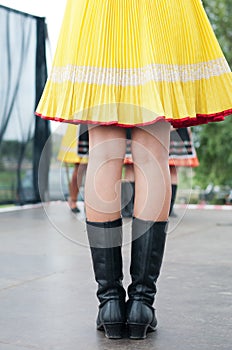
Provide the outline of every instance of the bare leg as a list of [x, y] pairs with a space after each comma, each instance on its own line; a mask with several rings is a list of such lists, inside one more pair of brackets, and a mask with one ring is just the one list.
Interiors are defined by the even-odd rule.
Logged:
[[124, 128], [106, 126], [89, 127], [89, 141], [90, 145], [89, 160], [86, 177], [85, 192], [86, 215], [88, 221], [99, 222], [112, 221], [120, 218], [121, 196], [121, 183], [123, 159], [124, 159], [126, 147], [126, 137]]
[[77, 198], [79, 193], [79, 189], [81, 185], [83, 176], [87, 165], [79, 163], [75, 163], [70, 184], [70, 189], [69, 187], [70, 194], [69, 205], [71, 209], [73, 209], [77, 208]]
[[136, 128], [132, 130], [132, 152], [134, 164], [135, 178], [135, 197], [134, 216], [142, 220], [159, 221], [166, 221], [168, 217], [169, 212], [171, 192], [169, 164], [168, 166], [169, 153], [170, 124], [162, 121], [163, 122], [158, 122], [153, 125], [141, 128]]
[[73, 165], [75, 166], [74, 167], [70, 184], [70, 188], [69, 189], [70, 193], [70, 197], [69, 204], [71, 209], [75, 209], [77, 205], [76, 205], [78, 193], [79, 191], [77, 183], [77, 177], [79, 165], [79, 163], [77, 163]]
[[77, 187], [78, 193], [77, 191], [77, 196], [78, 198], [79, 191], [82, 184], [82, 180], [87, 168], [87, 164], [81, 163], [80, 163], [78, 168], [77, 177]]
[[178, 174], [177, 167], [173, 166], [170, 166], [171, 183], [171, 184], [176, 185], [177, 185], [178, 181]]
[[134, 179], [134, 168], [133, 164], [126, 164], [124, 165], [125, 169], [125, 175], [124, 180], [132, 182], [136, 181]]

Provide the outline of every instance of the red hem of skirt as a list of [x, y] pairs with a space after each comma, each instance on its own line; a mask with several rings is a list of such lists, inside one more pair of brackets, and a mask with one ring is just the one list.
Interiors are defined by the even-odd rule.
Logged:
[[[173, 159], [169, 158], [169, 166], [174, 167], [183, 167], [194, 168], [199, 166], [200, 165], [198, 160], [194, 160], [188, 159], [184, 160], [183, 158], [182, 162], [177, 161], [173, 161]], [[133, 164], [133, 162], [132, 158], [126, 157], [124, 160], [124, 165], [129, 165]]]
[[163, 116], [157, 117], [156, 119], [146, 123], [128, 124], [124, 124], [113, 121], [111, 122], [101, 122], [89, 120], [68, 120], [61, 118], [56, 118], [45, 116], [39, 113], [35, 112], [35, 114], [43, 119], [73, 124], [84, 124], [97, 125], [112, 126], [116, 126], [128, 128], [134, 127], [145, 126], [153, 124], [156, 122], [163, 120], [171, 123], [174, 128], [178, 128], [198, 125], [205, 124], [212, 122], [216, 122], [223, 121], [226, 116], [232, 114], [232, 109], [227, 110], [213, 114], [197, 114], [196, 118], [192, 118], [188, 117], [176, 120], [171, 118], [166, 118]]
[[189, 167], [194, 168], [199, 166], [200, 164], [197, 158], [189, 158], [181, 159], [173, 158], [169, 158], [169, 166], [174, 167]]

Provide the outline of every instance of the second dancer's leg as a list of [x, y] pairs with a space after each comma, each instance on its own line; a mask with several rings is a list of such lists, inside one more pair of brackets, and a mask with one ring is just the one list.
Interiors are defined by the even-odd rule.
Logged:
[[175, 203], [177, 191], [178, 183], [178, 174], [177, 167], [173, 166], [170, 166], [171, 184], [171, 190], [172, 188], [171, 195], [170, 208], [169, 212], [169, 216], [175, 217], [177, 216], [173, 210], [173, 208]]

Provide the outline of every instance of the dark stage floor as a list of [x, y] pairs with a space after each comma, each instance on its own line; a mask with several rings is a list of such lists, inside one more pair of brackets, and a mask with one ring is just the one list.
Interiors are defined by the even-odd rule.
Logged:
[[[186, 350], [232, 350], [232, 211], [216, 210], [192, 210], [176, 209], [178, 217], [170, 220], [169, 233], [162, 273], [158, 283], [158, 292], [156, 304], [159, 327], [155, 333], [149, 335], [146, 341], [132, 341], [125, 339], [114, 341], [106, 339], [103, 334], [95, 330], [95, 320], [97, 312], [96, 285], [94, 281], [89, 251], [86, 241], [84, 218], [84, 212], [76, 216], [70, 212], [66, 203], [54, 203], [43, 207], [0, 213], [0, 350], [26, 350], [30, 349], [47, 350], [90, 350], [125, 349]], [[129, 261], [130, 221], [126, 219], [124, 227], [124, 257], [125, 285], [129, 284]]]

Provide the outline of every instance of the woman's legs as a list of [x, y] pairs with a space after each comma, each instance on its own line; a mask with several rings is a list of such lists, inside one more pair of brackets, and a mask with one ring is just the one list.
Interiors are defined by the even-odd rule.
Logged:
[[77, 162], [75, 165], [74, 163], [74, 168], [72, 174], [71, 181], [69, 181], [69, 205], [71, 209], [71, 210], [76, 208], [76, 204], [78, 192], [77, 185], [77, 174], [79, 165]]
[[123, 328], [125, 325], [125, 291], [122, 285], [123, 274], [122, 271], [122, 257], [121, 253], [122, 239], [122, 221], [120, 216], [121, 196], [121, 186], [122, 166], [126, 147], [125, 130], [120, 128], [99, 126], [90, 128], [89, 133], [90, 150], [86, 181], [85, 196], [87, 223], [87, 230], [91, 251], [94, 272], [98, 287], [97, 296], [99, 300], [99, 310], [97, 320], [97, 330], [105, 330], [105, 335], [109, 338], [115, 339], [123, 337]]
[[170, 176], [168, 162], [170, 130], [169, 124], [163, 122], [159, 122], [151, 126], [140, 129], [134, 129], [132, 133], [132, 153], [134, 162], [135, 176], [135, 196], [134, 219], [132, 225], [132, 237], [131, 260], [130, 272], [132, 281], [128, 288], [128, 293], [129, 299], [127, 303], [127, 320], [129, 335], [130, 339], [142, 339], [146, 338], [147, 331], [155, 330], [157, 323], [153, 306], [154, 299], [156, 292], [156, 282], [160, 273], [166, 239], [167, 221], [169, 211], [170, 199]]
[[178, 184], [178, 176], [177, 167], [173, 166], [170, 166], [170, 172], [171, 180], [171, 184], [176, 185]]
[[121, 196], [121, 188], [122, 166], [126, 148], [125, 129], [117, 127], [105, 126], [98, 126], [89, 128], [89, 143], [90, 145], [89, 160], [86, 177], [85, 194], [86, 215], [88, 221], [100, 222], [111, 221], [120, 218]]
[[[156, 320], [154, 310], [152, 306], [156, 289], [155, 283], [159, 275], [164, 249], [166, 233], [166, 221], [168, 216], [170, 200], [170, 176], [168, 164], [169, 134], [169, 124], [160, 122], [149, 127], [132, 129], [132, 151], [135, 169], [136, 194], [135, 205], [135, 218], [132, 227], [132, 239], [131, 270], [132, 282], [128, 289], [129, 299], [127, 309], [127, 320], [130, 338], [140, 339], [146, 337], [147, 329], [154, 330], [156, 326]], [[125, 139], [125, 131], [119, 128], [111, 127], [90, 128], [90, 159], [87, 172], [85, 196], [86, 201], [87, 229], [91, 250], [95, 277], [98, 284], [98, 298], [100, 302], [97, 324], [97, 329], [104, 329], [107, 337], [119, 339], [122, 335], [122, 325], [126, 322], [125, 315], [125, 292], [122, 285], [122, 267], [121, 244], [122, 225], [120, 217], [120, 188], [122, 167], [126, 144]]]
[[79, 189], [81, 185], [81, 184], [85, 169], [86, 169], [86, 165], [79, 163], [75, 163], [70, 184], [69, 193], [70, 191], [70, 196], [69, 205], [72, 211], [75, 212], [79, 212], [79, 210], [77, 207], [77, 198], [79, 193]]
[[134, 176], [134, 165], [132, 164], [126, 164], [124, 165], [125, 171], [125, 175], [124, 179], [129, 182], [133, 182], [135, 181]]
[[[136, 189], [134, 216], [142, 220], [163, 221], [167, 220], [169, 211], [171, 193], [170, 180], [170, 175], [168, 163], [169, 150], [170, 128], [169, 123], [163, 122], [158, 122], [150, 126], [132, 129], [132, 151], [134, 166]], [[86, 177], [85, 195], [86, 209], [86, 213], [88, 221], [96, 221], [100, 222], [117, 220], [120, 216], [120, 188], [123, 160], [125, 152], [126, 143], [125, 138], [125, 130], [119, 127], [101, 126], [96, 127], [91, 127], [89, 131], [90, 145], [90, 149], [89, 162]]]
[[143, 220], [160, 221], [166, 221], [168, 217], [171, 194], [170, 175], [168, 162], [169, 154], [170, 124], [165, 122], [158, 122], [153, 125], [141, 128], [136, 128], [132, 130], [132, 154], [134, 163], [135, 181], [135, 196], [134, 215], [135, 217]]

